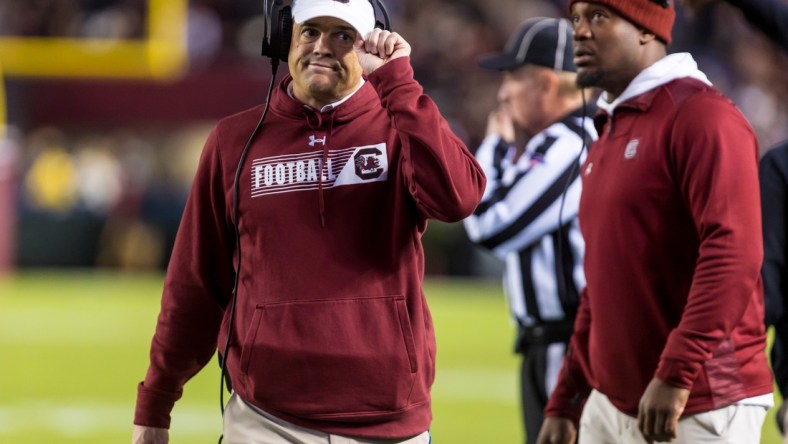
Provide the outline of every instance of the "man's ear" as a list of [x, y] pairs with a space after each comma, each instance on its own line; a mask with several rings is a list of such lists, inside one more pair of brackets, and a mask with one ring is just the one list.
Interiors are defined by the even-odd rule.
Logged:
[[558, 75], [552, 70], [548, 68], [544, 68], [539, 70], [539, 74], [540, 84], [545, 91], [557, 91], [559, 83]]
[[656, 35], [651, 32], [647, 30], [643, 29], [639, 29], [640, 33], [640, 35], [639, 40], [641, 45], [648, 43], [656, 39]]

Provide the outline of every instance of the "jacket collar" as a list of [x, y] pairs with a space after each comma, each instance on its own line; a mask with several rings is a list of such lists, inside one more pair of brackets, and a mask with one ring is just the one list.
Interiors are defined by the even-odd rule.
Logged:
[[617, 107], [624, 106], [639, 109], [646, 109], [654, 98], [659, 87], [677, 79], [686, 77], [695, 78], [710, 86], [711, 83], [703, 72], [698, 69], [697, 64], [689, 53], [675, 53], [664, 57], [639, 73], [630, 83], [620, 96], [616, 98], [613, 102], [609, 102], [607, 92], [603, 92], [596, 103], [600, 111], [612, 115]]
[[334, 114], [332, 118], [337, 122], [349, 121], [368, 111], [375, 102], [380, 100], [373, 86], [368, 81], [364, 81], [358, 89], [342, 100], [334, 104], [323, 113], [305, 105], [290, 95], [288, 91], [292, 78], [288, 73], [279, 84], [272, 100], [272, 111], [287, 118], [304, 119], [322, 121], [325, 114]]

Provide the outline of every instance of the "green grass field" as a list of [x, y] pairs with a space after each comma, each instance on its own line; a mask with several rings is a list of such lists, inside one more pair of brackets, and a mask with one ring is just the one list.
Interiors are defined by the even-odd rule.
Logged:
[[[156, 274], [121, 274], [86, 272], [56, 272], [38, 271], [20, 273], [0, 280], [0, 418], [0, 443], [29, 444], [101, 444], [129, 442], [137, 383], [143, 378], [147, 365], [147, 351], [155, 324], [163, 276]], [[429, 280], [425, 289], [435, 322], [438, 340], [437, 379], [433, 389], [434, 410], [433, 443], [480, 444], [521, 443], [516, 375], [518, 362], [511, 352], [512, 333], [500, 287], [493, 282]], [[216, 443], [221, 429], [218, 395], [219, 381], [217, 366], [212, 363], [189, 383], [173, 414], [171, 441], [175, 444]], [[762, 444], [779, 444], [772, 410], [765, 423]]]

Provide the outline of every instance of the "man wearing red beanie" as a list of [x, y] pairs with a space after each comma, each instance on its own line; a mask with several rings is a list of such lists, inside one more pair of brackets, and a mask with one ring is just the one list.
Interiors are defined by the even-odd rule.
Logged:
[[578, 218], [586, 245], [585, 268], [587, 286], [581, 297], [573, 337], [556, 387], [545, 410], [546, 418], [538, 440], [539, 444], [573, 443], [578, 431], [581, 444], [648, 443], [669, 441], [681, 444], [712, 443], [758, 443], [766, 410], [773, 405], [771, 373], [766, 360], [763, 291], [759, 273], [763, 257], [757, 165], [759, 145], [752, 129], [738, 109], [712, 86], [688, 53], [667, 54], [675, 12], [669, 0], [570, 0], [578, 86], [602, 88], [595, 124], [599, 134], [581, 170], [583, 185]]

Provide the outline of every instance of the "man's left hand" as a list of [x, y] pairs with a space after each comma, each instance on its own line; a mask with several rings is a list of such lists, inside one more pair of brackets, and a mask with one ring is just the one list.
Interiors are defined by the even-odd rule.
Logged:
[[672, 386], [654, 377], [649, 384], [640, 400], [638, 416], [638, 426], [646, 441], [650, 444], [654, 442], [669, 442], [677, 437], [678, 421], [683, 412], [689, 397], [690, 390]]
[[355, 44], [354, 49], [355, 50], [364, 73], [368, 75], [383, 65], [397, 58], [409, 56], [411, 52], [411, 47], [409, 43], [397, 33], [375, 28], [369, 34], [366, 39], [363, 40], [359, 37]]

